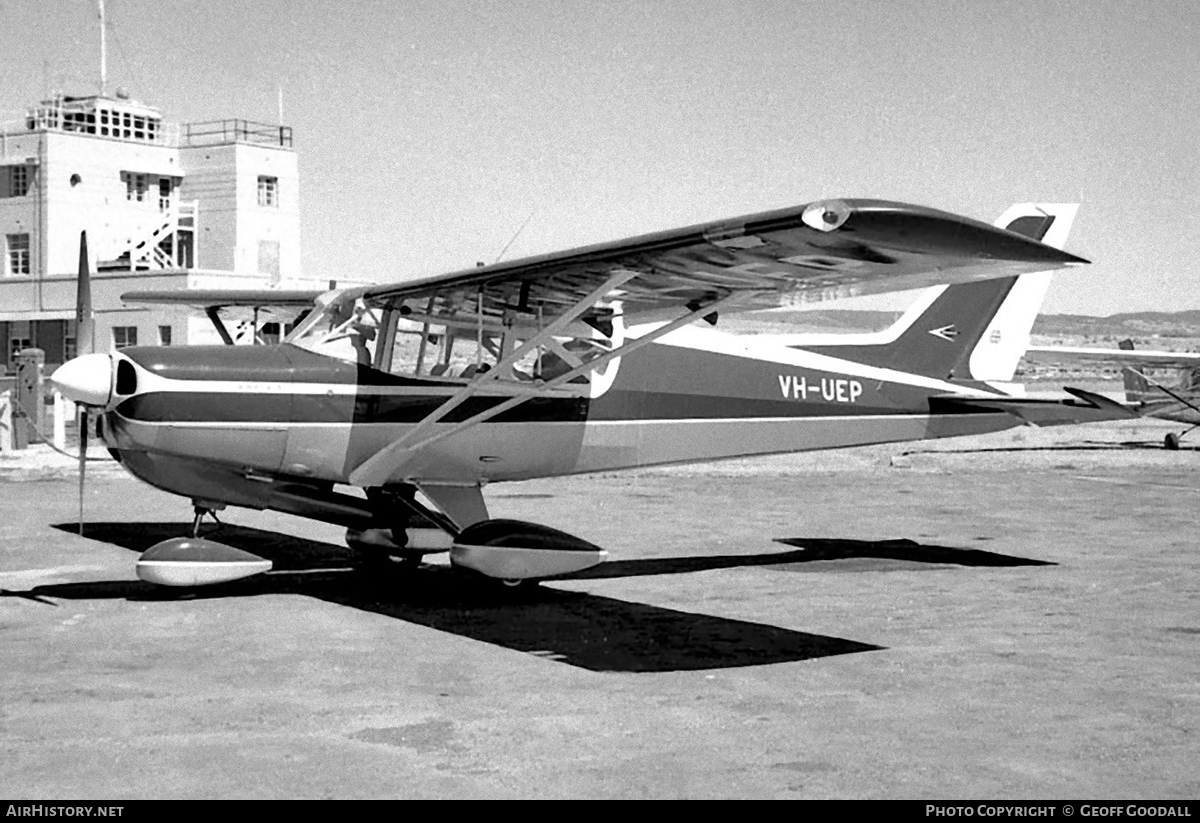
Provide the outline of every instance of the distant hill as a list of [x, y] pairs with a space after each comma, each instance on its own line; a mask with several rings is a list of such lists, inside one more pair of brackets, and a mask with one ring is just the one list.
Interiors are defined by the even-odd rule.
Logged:
[[1200, 310], [1186, 310], [1178, 312], [1142, 312], [1122, 313], [1104, 317], [1068, 314], [1038, 316], [1033, 328], [1033, 334], [1053, 337], [1068, 336], [1135, 338], [1158, 337], [1191, 338], [1200, 336]]

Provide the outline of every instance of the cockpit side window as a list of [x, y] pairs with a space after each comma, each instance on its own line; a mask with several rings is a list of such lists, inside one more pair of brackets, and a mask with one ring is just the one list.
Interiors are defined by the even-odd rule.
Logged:
[[[525, 316], [501, 320], [492, 316], [482, 322], [475, 312], [458, 316], [432, 313], [433, 301], [429, 301], [423, 311], [386, 302], [373, 303], [347, 297], [336, 298], [312, 313], [288, 338], [288, 342], [318, 353], [365, 365], [400, 376], [461, 385], [478, 376], [499, 369], [504, 360], [510, 361], [497, 376], [497, 381], [533, 385], [551, 381], [610, 352], [614, 342], [600, 332], [583, 324], [560, 335], [540, 337], [536, 346], [529, 347], [527, 342], [539, 337], [538, 320]], [[583, 370], [555, 389], [574, 393], [589, 385], [591, 372]], [[512, 359], [523, 348], [529, 349]]]

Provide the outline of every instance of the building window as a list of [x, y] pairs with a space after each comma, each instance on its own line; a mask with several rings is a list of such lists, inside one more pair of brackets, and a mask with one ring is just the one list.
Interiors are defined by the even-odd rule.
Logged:
[[9, 363], [15, 362], [17, 354], [22, 350], [32, 348], [33, 344], [32, 338], [24, 337], [10, 337], [9, 358]]
[[8, 171], [8, 179], [5, 194], [8, 197], [23, 197], [27, 195], [29, 190], [29, 167], [24, 165], [16, 165], [7, 167]]
[[257, 178], [258, 206], [278, 207], [279, 203], [279, 199], [278, 178], [269, 176], [260, 176]]
[[160, 346], [172, 346], [172, 327], [169, 325], [158, 325], [159, 343]]
[[122, 172], [122, 177], [125, 179], [127, 192], [127, 201], [144, 202], [147, 196], [148, 184], [147, 175], [143, 174], [127, 172]]
[[31, 271], [29, 243], [29, 233], [19, 233], [21, 234], [6, 234], [5, 275], [12, 276], [30, 275]]
[[159, 211], [165, 213], [171, 210], [173, 200], [173, 192], [172, 179], [168, 177], [162, 177], [158, 179], [159, 195]]
[[120, 349], [137, 345], [137, 326], [114, 326], [112, 330], [113, 349]]

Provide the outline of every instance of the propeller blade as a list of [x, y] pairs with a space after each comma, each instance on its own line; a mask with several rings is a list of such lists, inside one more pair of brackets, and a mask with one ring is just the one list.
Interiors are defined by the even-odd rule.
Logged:
[[79, 483], [78, 491], [79, 501], [79, 514], [78, 525], [79, 535], [83, 536], [84, 495], [86, 464], [86, 457], [88, 440], [89, 414], [86, 406], [80, 405], [79, 410], [79, 461], [78, 465]]
[[76, 310], [76, 355], [91, 354], [95, 347], [95, 328], [90, 279], [90, 268], [87, 244], [86, 231], [81, 231], [78, 270]]

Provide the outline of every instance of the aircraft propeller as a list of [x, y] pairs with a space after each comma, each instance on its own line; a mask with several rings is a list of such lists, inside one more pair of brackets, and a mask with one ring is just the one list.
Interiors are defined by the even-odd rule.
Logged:
[[[81, 232], [78, 266], [76, 312], [76, 356], [93, 353], [95, 328], [90, 283], [90, 268], [88, 256], [86, 230]], [[89, 424], [90, 422], [89, 408], [85, 403], [78, 403], [79, 452], [78, 465], [78, 502], [79, 506], [78, 527], [79, 535], [83, 534], [84, 497]]]
[[78, 535], [83, 536], [84, 498], [87, 451], [89, 416], [86, 406], [80, 405], [78, 419], [79, 441], [78, 474]]

